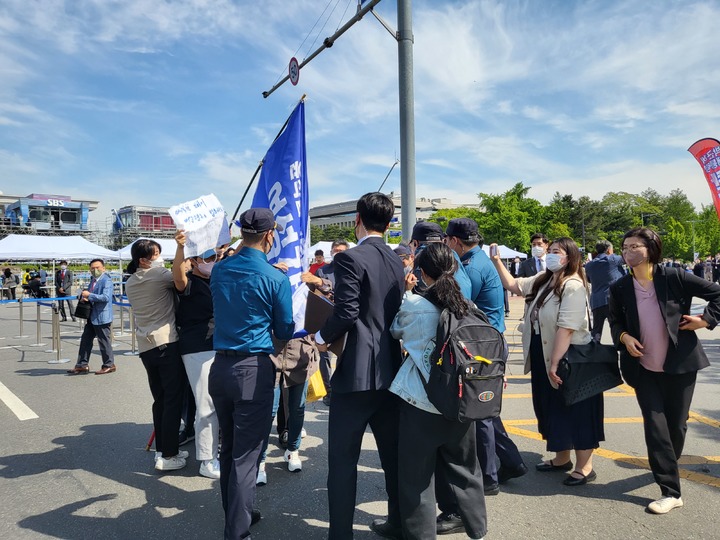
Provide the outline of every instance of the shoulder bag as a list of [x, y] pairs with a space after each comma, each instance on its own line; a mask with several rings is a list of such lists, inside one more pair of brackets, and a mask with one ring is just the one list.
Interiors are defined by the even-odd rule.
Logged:
[[[614, 346], [602, 344], [593, 340], [589, 343], [582, 345], [570, 345], [565, 355], [560, 361], [557, 372], [563, 383], [559, 386], [565, 405], [571, 405], [592, 397], [622, 384], [618, 362], [618, 353]], [[586, 297], [586, 306], [590, 322], [590, 316]]]

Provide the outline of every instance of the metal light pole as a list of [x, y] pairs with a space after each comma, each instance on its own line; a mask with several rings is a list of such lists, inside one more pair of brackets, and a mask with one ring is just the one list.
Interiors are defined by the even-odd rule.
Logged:
[[403, 240], [410, 241], [412, 230], [416, 222], [416, 196], [415, 161], [414, 104], [413, 71], [413, 45], [411, 0], [398, 0], [398, 29], [397, 33], [398, 45], [399, 91], [400, 141], [401, 185], [402, 206], [401, 211]]

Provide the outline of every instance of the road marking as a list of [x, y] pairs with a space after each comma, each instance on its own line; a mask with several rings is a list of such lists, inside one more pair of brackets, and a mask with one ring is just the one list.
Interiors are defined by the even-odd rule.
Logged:
[[699, 414], [692, 411], [690, 411], [689, 416], [690, 420], [694, 420], [698, 422], [706, 424], [716, 428], [720, 429], [720, 421], [715, 420]]
[[0, 398], [17, 417], [20, 421], [39, 418], [37, 414], [26, 405], [13, 393], [4, 385], [0, 382]]
[[[503, 393], [503, 399], [533, 398], [531, 393]], [[624, 398], [631, 397], [635, 394], [628, 394], [624, 392], [605, 392], [604, 395], [605, 398], [612, 397], [622, 397]]]
[[[507, 431], [512, 434], [539, 441], [544, 440], [538, 432], [525, 429], [519, 426], [535, 426], [538, 422], [534, 419], [520, 419], [503, 421]], [[603, 448], [597, 448], [594, 453], [599, 456], [615, 461], [626, 463], [641, 468], [650, 470], [647, 457], [637, 457], [624, 454]], [[713, 487], [720, 488], [720, 478], [698, 472], [680, 468], [679, 475], [684, 479]], [[682, 456], [679, 461], [679, 465], [713, 465], [720, 464], [720, 456]], [[627, 418], [606, 418], [605, 423], [641, 423], [643, 418], [629, 417]], [[719, 428], [720, 422], [716, 421], [691, 412], [689, 422], [699, 422], [706, 419], [708, 424]]]

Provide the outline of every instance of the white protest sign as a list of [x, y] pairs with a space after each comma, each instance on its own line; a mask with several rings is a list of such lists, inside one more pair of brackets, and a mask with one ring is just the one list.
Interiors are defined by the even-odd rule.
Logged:
[[184, 252], [186, 257], [193, 257], [201, 254], [207, 250], [230, 242], [230, 233], [224, 209], [214, 194], [208, 194], [193, 200], [170, 207], [169, 212], [177, 228], [185, 231], [186, 241]]

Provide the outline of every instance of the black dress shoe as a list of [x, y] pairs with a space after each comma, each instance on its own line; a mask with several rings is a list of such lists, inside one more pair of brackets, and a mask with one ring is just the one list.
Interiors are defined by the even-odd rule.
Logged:
[[65, 318], [64, 316], [62, 319], [61, 317], [61, 322], [66, 322], [67, 320], [66, 316]]
[[386, 538], [397, 540], [402, 540], [403, 536], [401, 528], [393, 525], [385, 519], [375, 519], [370, 525], [370, 529], [379, 536]]
[[498, 471], [498, 483], [502, 484], [513, 478], [518, 478], [527, 474], [528, 470], [527, 466], [522, 462], [517, 468], [506, 468], [501, 466]]
[[570, 475], [563, 481], [563, 484], [567, 486], [575, 486], [584, 485], [595, 480], [597, 477], [596, 471], [592, 470], [587, 476], [578, 471], [575, 471], [571, 474], [577, 474], [581, 476], [581, 478], [576, 478]]
[[251, 514], [251, 521], [250, 525], [252, 526], [258, 523], [262, 518], [261, 512], [260, 511], [256, 509], [252, 509]]
[[536, 465], [536, 470], [540, 472], [565, 471], [570, 471], [573, 467], [573, 463], [570, 461], [560, 465], [555, 465], [551, 459], [549, 462], [542, 462]]
[[498, 483], [492, 483], [490, 484], [485, 484], [484, 487], [484, 495], [489, 496], [491, 496], [499, 494], [500, 490]]
[[437, 517], [436, 533], [439, 535], [447, 535], [465, 531], [465, 527], [459, 514], [453, 513], [442, 513]]

